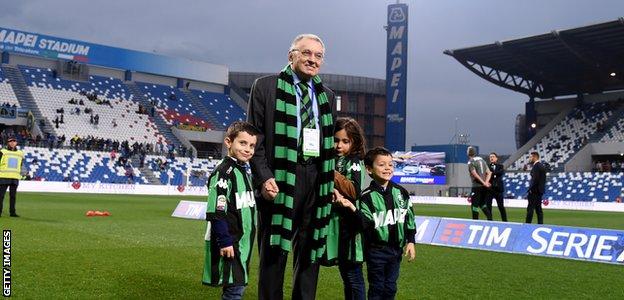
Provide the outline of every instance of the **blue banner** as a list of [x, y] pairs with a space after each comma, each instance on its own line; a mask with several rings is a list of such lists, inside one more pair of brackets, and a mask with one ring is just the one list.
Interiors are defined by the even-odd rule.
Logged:
[[440, 222], [441, 218], [435, 217], [431, 217], [415, 216], [415, 220], [417, 228], [416, 243], [431, 244], [438, 226]]
[[406, 100], [407, 72], [408, 28], [408, 6], [405, 4], [393, 4], [388, 6], [387, 35], [386, 89], [386, 119], [385, 146], [392, 151], [398, 151], [405, 150], [406, 136]]
[[461, 219], [424, 217], [416, 216], [417, 228], [416, 240], [418, 243], [501, 252], [505, 252], [591, 261], [607, 263], [624, 264], [624, 231], [616, 230], [562, 226], [550, 225], [537, 225], [508, 222], [498, 222]]
[[179, 58], [164, 56], [151, 53], [112, 47], [28, 32], [0, 27], [0, 51], [34, 56], [56, 60], [69, 60], [116, 69], [135, 71], [180, 78], [190, 79], [227, 85], [228, 71], [225, 66]]

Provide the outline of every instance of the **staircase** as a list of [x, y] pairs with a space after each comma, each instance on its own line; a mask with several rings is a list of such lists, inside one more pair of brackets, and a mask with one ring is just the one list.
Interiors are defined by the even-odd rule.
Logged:
[[[156, 112], [154, 117], [149, 117], [151, 121], [155, 123], [160, 133], [169, 141], [173, 143], [176, 147], [182, 144], [178, 138], [173, 134], [169, 126], [158, 112]], [[140, 89], [132, 82], [125, 82], [125, 84], [133, 95], [133, 99], [138, 102], [147, 109], [148, 112], [151, 111], [152, 104], [146, 99]]]
[[22, 108], [30, 110], [33, 114], [36, 120], [36, 125], [39, 125], [39, 120], [43, 120], [45, 125], [41, 129], [45, 133], [53, 133], [54, 131], [52, 125], [47, 118], [44, 118], [35, 101], [19, 69], [15, 66], [3, 64], [2, 66], [2, 70], [6, 77], [8, 78], [14, 92]]
[[155, 185], [161, 185], [161, 184], [160, 180], [158, 180], [152, 171], [148, 166], [149, 162], [146, 157], [146, 159], [142, 168], [140, 166], [140, 156], [138, 155], [134, 155], [131, 159], [131, 165], [136, 169], [140, 170], [142, 175], [148, 182], [148, 184]]
[[213, 114], [213, 113], [206, 108], [201, 102], [199, 98], [194, 95], [193, 93], [188, 90], [184, 89], [180, 89], [187, 99], [189, 99], [194, 107], [209, 119], [207, 120], [211, 125], [212, 129], [217, 130], [225, 130], [224, 126], [223, 126]]

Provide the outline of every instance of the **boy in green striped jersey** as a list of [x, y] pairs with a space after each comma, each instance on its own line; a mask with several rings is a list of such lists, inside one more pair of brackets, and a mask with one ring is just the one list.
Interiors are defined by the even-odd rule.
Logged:
[[203, 283], [208, 285], [223, 286], [222, 299], [241, 299], [245, 288], [248, 282], [249, 266], [253, 246], [256, 223], [255, 201], [250, 174], [246, 170], [249, 161], [253, 155], [255, 146], [259, 132], [254, 126], [246, 122], [234, 122], [228, 128], [225, 135], [224, 143], [228, 150], [228, 156], [224, 158], [214, 170], [208, 180], [208, 199], [206, 217], [208, 222], [205, 238], [206, 251], [203, 278]]
[[356, 208], [353, 204], [338, 193], [335, 193], [336, 201], [354, 212], [360, 220], [360, 228], [365, 234], [365, 258], [367, 265], [369, 287], [368, 294], [368, 299], [394, 299], [397, 289], [396, 282], [398, 278], [403, 251], [410, 262], [415, 258], [415, 239], [416, 227], [408, 192], [402, 187], [391, 181], [394, 171], [392, 155], [389, 151], [382, 147], [377, 147], [367, 152], [364, 162], [367, 171], [373, 180], [368, 188], [362, 192], [360, 200], [360, 207]]

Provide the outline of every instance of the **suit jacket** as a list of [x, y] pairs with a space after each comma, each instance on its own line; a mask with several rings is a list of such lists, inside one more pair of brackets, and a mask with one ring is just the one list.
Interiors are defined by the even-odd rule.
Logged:
[[[272, 163], [274, 159], [274, 132], [275, 122], [274, 118], [276, 106], [275, 100], [278, 74], [257, 78], [251, 88], [250, 98], [248, 103], [247, 116], [247, 121], [257, 127], [262, 134], [258, 137], [254, 155], [250, 162], [255, 186], [258, 187], [267, 180], [274, 177]], [[327, 95], [330, 106], [335, 120], [334, 101], [334, 92], [324, 85], [324, 89]], [[324, 138], [321, 132], [321, 140]]]
[[531, 170], [531, 179], [529, 189], [529, 193], [543, 195], [545, 191], [546, 179], [546, 170], [542, 162], [538, 161], [533, 166]]
[[499, 163], [495, 164], [491, 163], [488, 165], [492, 174], [490, 178], [490, 182], [492, 189], [493, 190], [497, 192], [503, 192], [504, 188], [503, 181], [503, 177], [505, 172], [504, 167], [502, 164]]

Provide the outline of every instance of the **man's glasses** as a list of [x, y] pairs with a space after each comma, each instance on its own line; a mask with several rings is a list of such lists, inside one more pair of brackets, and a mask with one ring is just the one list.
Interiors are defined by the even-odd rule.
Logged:
[[322, 61], [324, 58], [324, 54], [320, 52], [313, 52], [310, 50], [306, 50], [294, 49], [291, 51], [297, 51], [301, 53], [304, 57], [308, 58], [315, 57], [317, 60]]

